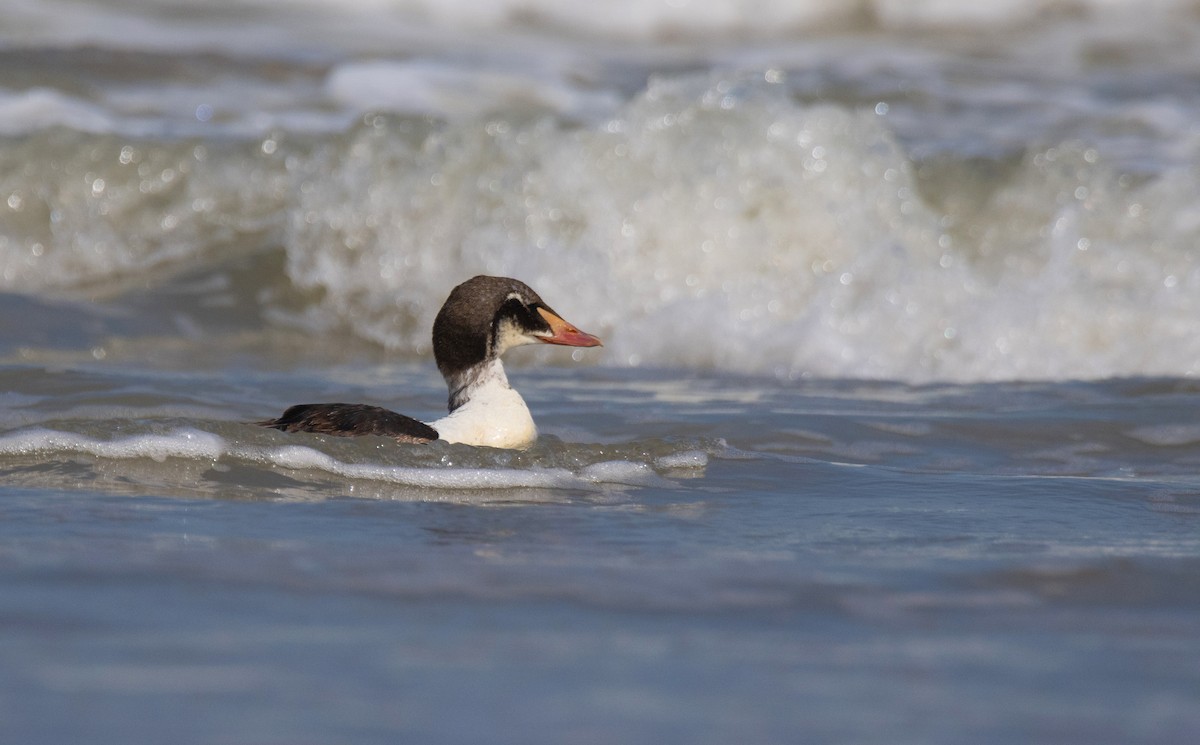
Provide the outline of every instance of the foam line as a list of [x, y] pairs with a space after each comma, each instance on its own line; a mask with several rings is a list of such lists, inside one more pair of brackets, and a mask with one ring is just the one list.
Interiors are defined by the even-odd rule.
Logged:
[[[311, 447], [295, 445], [273, 447], [235, 445], [215, 434], [188, 428], [180, 429], [168, 434], [140, 435], [110, 440], [102, 440], [80, 434], [40, 428], [12, 432], [0, 438], [0, 455], [81, 454], [107, 459], [148, 459], [161, 463], [173, 458], [215, 462], [230, 459], [299, 471], [318, 471], [350, 479], [383, 482], [430, 489], [478, 490], [491, 489], [581, 489], [591, 491], [606, 485], [652, 485], [666, 483], [648, 464], [619, 460], [590, 464], [575, 472], [560, 468], [418, 467], [363, 463], [346, 463]], [[696, 460], [688, 455], [688, 463]]]

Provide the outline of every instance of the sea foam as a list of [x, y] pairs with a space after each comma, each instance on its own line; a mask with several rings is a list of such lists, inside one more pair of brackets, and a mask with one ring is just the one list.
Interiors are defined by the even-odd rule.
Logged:
[[[31, 428], [0, 435], [0, 457], [66, 458], [82, 455], [114, 461], [145, 459], [161, 464], [175, 458], [203, 465], [226, 467], [234, 463], [297, 472], [330, 475], [353, 481], [372, 482], [424, 489], [460, 491], [566, 489], [589, 492], [606, 491], [613, 487], [662, 485], [670, 482], [657, 474], [650, 463], [625, 460], [603, 460], [575, 468], [534, 466], [523, 467], [447, 466], [409, 466], [375, 462], [346, 462], [316, 448], [303, 445], [276, 446], [234, 442], [212, 433], [192, 428], [180, 428], [164, 434], [145, 434], [107, 439], [45, 428]], [[686, 466], [703, 467], [693, 455], [686, 456]]]
[[[205, 112], [208, 135], [178, 134], [167, 120], [157, 136], [90, 130], [86, 108], [77, 127], [40, 128], [0, 145], [0, 289], [42, 297], [115, 298], [158, 281], [159, 304], [140, 303], [131, 317], [172, 317], [170, 332], [202, 340], [217, 302], [253, 312], [226, 314], [244, 332], [270, 335], [283, 325], [331, 346], [348, 333], [408, 360], [428, 360], [430, 324], [450, 288], [476, 272], [520, 277], [570, 319], [605, 339], [605, 349], [576, 353], [576, 361], [801, 377], [845, 377], [959, 381], [1199, 374], [1200, 342], [1190, 324], [1200, 313], [1200, 266], [1194, 252], [1198, 232], [1191, 197], [1200, 187], [1193, 164], [1200, 152], [1187, 99], [1147, 98], [1094, 77], [1069, 82], [1030, 75], [1012, 59], [999, 77], [973, 62], [922, 52], [873, 51], [860, 45], [847, 58], [807, 46], [790, 66], [723, 52], [717, 64], [687, 56], [702, 72], [659, 71], [643, 60], [626, 73], [611, 57], [589, 69], [584, 48], [537, 66], [531, 54], [506, 58], [421, 54], [389, 59], [348, 59], [296, 71], [284, 96], [294, 114], [337, 108], [333, 130], [281, 125], [276, 117], [230, 134], [218, 120], [254, 118], [246, 112]], [[185, 312], [174, 305], [177, 276], [190, 273], [238, 277]], [[64, 121], [81, 97], [60, 92], [51, 101]], [[1081, 123], [1071, 128], [1053, 113], [1061, 101]], [[109, 90], [110, 104], [125, 96], [141, 107], [147, 96]], [[503, 83], [505, 94], [488, 96], [488, 81]], [[251, 256], [257, 272], [230, 265]], [[405, 98], [409, 82], [430, 95]]]
[[995, 160], [1013, 175], [983, 187], [961, 185], [955, 168], [914, 162], [892, 131], [885, 111], [798, 103], [770, 71], [765, 75], [659, 79], [610, 120], [580, 129], [546, 119], [523, 123], [502, 118], [414, 133], [409, 122], [378, 121], [353, 133], [347, 150], [316, 161], [288, 230], [289, 272], [297, 286], [321, 291], [323, 311], [395, 351], [428, 353], [428, 327], [446, 289], [473, 272], [512, 274], [532, 283], [549, 301], [605, 338], [604, 363], [707, 368], [778, 375], [978, 380], [1192, 374], [1200, 370], [1200, 343], [1185, 325], [1200, 312], [1200, 287], [1185, 196], [1197, 186], [1191, 170], [1170, 168], [1157, 179], [1132, 179], [1083, 142], [1066, 142]]
[[399, 45], [441, 44], [465, 34], [490, 36], [494, 45], [498, 38], [536, 34], [563, 34], [582, 39], [648, 43], [702, 43], [722, 38], [770, 40], [831, 29], [863, 31], [966, 30], [990, 31], [1019, 28], [1059, 17], [1100, 24], [1126, 32], [1151, 18], [1165, 25], [1186, 18], [1193, 4], [1183, 0], [990, 0], [963, 4], [941, 0], [867, 0], [850, 4], [840, 0], [756, 0], [751, 8], [742, 0], [709, 0], [701, 3], [618, 0], [602, 3], [581, 0], [411, 0], [402, 4], [377, 0], [283, 0], [268, 4], [250, 0], [218, 0], [206, 4], [203, 16], [171, 11], [179, 0], [166, 0], [151, 13], [138, 6], [127, 9], [106, 4], [77, 3], [68, 15], [52, 4], [26, 1], [6, 3], [0, 14], [0, 41], [8, 36], [25, 45], [101, 45], [118, 48], [186, 50], [209, 49], [243, 52], [284, 51], [305, 48], [391, 52]]

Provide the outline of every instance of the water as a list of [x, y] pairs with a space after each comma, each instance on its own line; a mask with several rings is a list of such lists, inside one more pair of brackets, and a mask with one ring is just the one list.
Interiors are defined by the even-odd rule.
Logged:
[[[276, 3], [91, 3], [10, 2], [0, 9], [0, 741], [30, 743], [585, 742], [1178, 743], [1200, 740], [1200, 372], [1198, 230], [1200, 36], [1193, 2], [796, 3]], [[428, 420], [444, 413], [445, 389], [429, 358], [431, 320], [451, 286], [479, 272], [518, 276], [606, 347], [593, 350], [515, 349], [507, 362], [544, 435], [525, 453], [288, 435], [247, 425], [303, 400], [367, 401]]]

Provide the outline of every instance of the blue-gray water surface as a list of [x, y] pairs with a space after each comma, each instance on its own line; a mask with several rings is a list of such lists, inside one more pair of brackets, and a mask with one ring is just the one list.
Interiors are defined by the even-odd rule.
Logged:
[[[674, 371], [516, 370], [513, 383], [525, 390], [546, 434], [532, 452], [516, 455], [447, 446], [407, 453], [390, 442], [340, 441], [262, 431], [244, 423], [274, 404], [338, 382], [275, 372], [184, 374], [81, 365], [72, 369], [8, 366], [9, 417], [26, 421], [0, 435], [0, 731], [7, 742], [547, 742], [1188, 742], [1199, 732], [1200, 490], [1196, 477], [1200, 388], [1184, 380], [934, 386], [828, 381], [790, 383]], [[509, 486], [503, 475], [443, 488], [406, 485], [409, 471], [440, 463], [444, 472], [549, 473], [548, 486]], [[359, 370], [421, 396], [438, 396], [426, 370], [406, 367]], [[278, 455], [299, 448], [365, 467], [354, 479], [333, 475], [327, 460], [307, 469]], [[199, 400], [207, 400], [211, 414], [147, 416]], [[206, 434], [225, 448], [188, 454], [188, 443]], [[62, 432], [97, 432], [63, 441]]]

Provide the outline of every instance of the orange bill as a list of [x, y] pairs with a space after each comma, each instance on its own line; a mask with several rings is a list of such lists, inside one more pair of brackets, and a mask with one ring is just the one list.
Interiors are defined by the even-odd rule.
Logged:
[[539, 306], [538, 312], [549, 325], [551, 330], [551, 336], [539, 336], [540, 341], [551, 344], [580, 347], [592, 347], [601, 345], [601, 340], [597, 337], [581, 331], [548, 309]]

